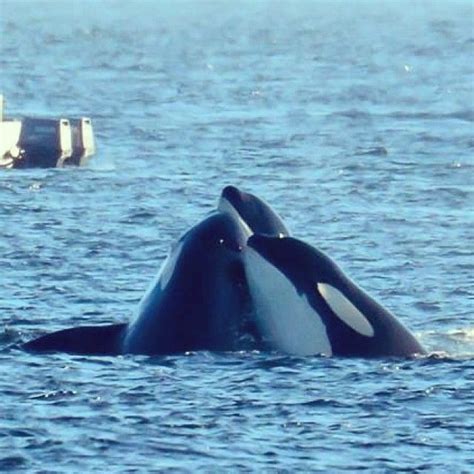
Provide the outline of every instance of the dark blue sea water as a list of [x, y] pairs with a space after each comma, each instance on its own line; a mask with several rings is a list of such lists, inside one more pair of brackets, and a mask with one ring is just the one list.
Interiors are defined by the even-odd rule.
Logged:
[[[382, 2], [258, 1], [0, 1], [0, 87], [10, 115], [91, 116], [94, 122], [99, 151], [86, 169], [4, 170], [0, 175], [0, 469], [17, 472], [285, 472], [474, 472], [474, 234], [474, 57], [473, 2], [386, 1]], [[86, 357], [61, 354], [35, 355], [22, 352], [16, 345], [42, 333], [76, 325], [128, 321], [173, 241], [215, 206], [222, 186], [231, 183], [265, 198], [284, 218], [295, 235], [326, 251], [353, 278], [413, 330], [432, 354], [416, 360], [317, 358], [299, 358], [267, 353], [199, 353], [168, 357]]]

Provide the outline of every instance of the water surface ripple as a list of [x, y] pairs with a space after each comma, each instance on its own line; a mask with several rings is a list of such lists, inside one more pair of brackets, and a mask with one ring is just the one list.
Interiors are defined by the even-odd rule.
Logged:
[[[0, 368], [0, 471], [26, 472], [156, 472], [168, 469], [178, 472], [338, 472], [348, 471], [471, 472], [474, 464], [474, 338], [473, 183], [474, 175], [473, 8], [471, 2], [271, 2], [169, 2], [61, 2], [0, 0], [0, 85], [10, 115], [92, 116], [99, 151], [86, 169], [5, 171], [0, 174]], [[434, 355], [416, 360], [375, 360], [289, 357], [279, 354], [240, 353], [228, 354], [200, 353], [169, 357], [84, 357], [56, 354], [37, 356], [20, 352], [15, 345], [41, 333], [80, 324], [98, 324], [128, 320], [173, 241], [212, 209], [224, 185], [235, 184], [268, 200], [282, 215], [294, 234], [328, 252], [348, 274], [409, 326]]]

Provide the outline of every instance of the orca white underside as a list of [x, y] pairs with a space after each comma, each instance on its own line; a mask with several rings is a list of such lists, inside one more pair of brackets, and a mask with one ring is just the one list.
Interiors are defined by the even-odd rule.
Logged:
[[170, 252], [163, 263], [158, 274], [157, 279], [159, 282], [162, 290], [164, 290], [170, 281], [174, 273], [175, 268], [178, 261], [180, 257], [183, 244], [184, 243], [180, 242], [170, 250]]
[[324, 323], [309, 303], [305, 295], [300, 295], [289, 279], [249, 246], [244, 252], [246, 272], [251, 295], [255, 308], [257, 324], [260, 328], [264, 338], [273, 348], [288, 353], [302, 356], [319, 354], [332, 355], [332, 349]]
[[172, 247], [169, 253], [163, 262], [156, 277], [148, 287], [145, 293], [139, 302], [137, 310], [133, 319], [129, 324], [128, 334], [131, 334], [136, 326], [136, 323], [142, 313], [149, 304], [149, 302], [155, 300], [158, 294], [164, 291], [171, 280], [177, 263], [180, 257], [183, 244], [184, 243], [180, 242], [177, 245]]

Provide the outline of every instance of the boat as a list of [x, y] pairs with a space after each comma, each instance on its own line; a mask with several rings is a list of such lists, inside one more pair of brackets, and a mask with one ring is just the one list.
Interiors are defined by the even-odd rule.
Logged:
[[10, 119], [4, 117], [4, 102], [3, 95], [0, 95], [0, 168], [32, 168], [37, 167], [41, 168], [75, 166], [84, 166], [95, 153], [95, 141], [91, 119], [87, 117], [73, 118], [55, 118], [27, 117]]

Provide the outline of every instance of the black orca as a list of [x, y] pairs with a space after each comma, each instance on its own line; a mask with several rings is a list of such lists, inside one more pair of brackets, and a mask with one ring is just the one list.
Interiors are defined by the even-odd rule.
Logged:
[[222, 192], [218, 204], [218, 210], [234, 217], [241, 225], [248, 236], [254, 233], [261, 235], [276, 236], [288, 236], [290, 233], [279, 215], [264, 201], [253, 194], [244, 192], [233, 186], [226, 186]]
[[181, 237], [164, 262], [156, 280], [148, 290], [140, 303], [136, 318], [129, 324], [117, 324], [105, 326], [91, 326], [71, 328], [48, 334], [24, 344], [24, 349], [37, 352], [58, 351], [82, 354], [112, 355], [128, 353], [155, 355], [200, 350], [215, 350], [219, 351], [242, 349], [243, 342], [249, 340], [244, 333], [248, 299], [241, 259], [241, 252], [246, 243], [247, 237], [238, 222], [228, 215], [216, 211]]
[[255, 311], [256, 323], [264, 339], [270, 348], [292, 354], [301, 355], [317, 354], [368, 357], [397, 356], [408, 356], [426, 352], [414, 336], [390, 313], [351, 281], [329, 257], [322, 252], [303, 242], [291, 237], [278, 238], [253, 235], [248, 241], [244, 254], [245, 270]]

